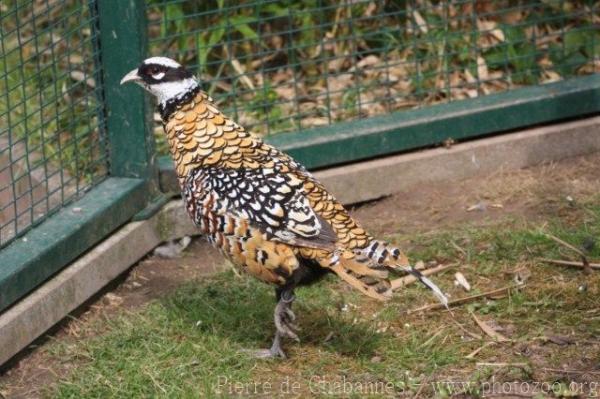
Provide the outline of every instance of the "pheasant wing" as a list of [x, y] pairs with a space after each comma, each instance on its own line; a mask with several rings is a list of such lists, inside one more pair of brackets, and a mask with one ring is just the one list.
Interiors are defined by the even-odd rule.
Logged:
[[333, 250], [337, 237], [331, 226], [312, 209], [303, 189], [303, 181], [291, 173], [281, 173], [271, 168], [243, 169], [215, 168], [202, 168], [191, 175], [185, 186], [194, 191], [205, 193], [213, 192], [219, 200], [215, 204], [217, 214], [229, 214], [245, 219], [265, 233], [271, 239], [297, 246]]

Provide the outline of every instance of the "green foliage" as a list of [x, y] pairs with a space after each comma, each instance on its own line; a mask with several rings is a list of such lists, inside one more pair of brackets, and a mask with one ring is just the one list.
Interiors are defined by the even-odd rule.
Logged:
[[267, 83], [264, 87], [259, 88], [254, 96], [250, 101], [247, 108], [248, 113], [254, 120], [259, 121], [265, 120], [269, 122], [269, 128], [275, 131], [282, 131], [291, 130], [293, 122], [288, 118], [286, 116], [279, 102], [277, 93]]
[[551, 45], [550, 52], [550, 57], [552, 61], [557, 67], [560, 74], [568, 76], [576, 74], [578, 69], [600, 53], [600, 32], [594, 29], [589, 30], [585, 29], [576, 29], [566, 32], [562, 47], [555, 44]]

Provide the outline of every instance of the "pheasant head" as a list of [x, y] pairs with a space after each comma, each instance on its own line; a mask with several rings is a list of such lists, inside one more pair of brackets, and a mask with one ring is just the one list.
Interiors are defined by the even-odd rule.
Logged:
[[192, 73], [177, 62], [169, 58], [163, 57], [152, 57], [143, 61], [139, 67], [131, 71], [122, 78], [121, 84], [132, 82], [137, 83], [156, 97], [158, 101], [161, 112], [169, 107], [169, 104], [181, 102], [184, 97], [193, 96], [201, 89], [199, 83]]

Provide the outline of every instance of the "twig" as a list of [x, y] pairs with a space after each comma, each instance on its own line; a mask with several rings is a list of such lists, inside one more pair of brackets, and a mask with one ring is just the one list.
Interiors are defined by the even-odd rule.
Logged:
[[551, 239], [567, 248], [571, 249], [572, 250], [581, 256], [585, 258], [586, 256], [581, 250], [568, 243], [553, 235], [549, 233], [544, 233], [547, 237], [551, 238]]
[[[585, 268], [584, 262], [572, 261], [555, 259], [543, 258], [538, 259], [543, 262], [550, 263], [558, 265], [566, 266], [570, 266], [580, 268]], [[591, 269], [600, 270], [600, 263], [588, 263], [588, 264]]]
[[[417, 281], [416, 277], [409, 275], [393, 280], [391, 283], [391, 289], [394, 290], [411, 284]], [[432, 268], [421, 270], [421, 274], [425, 276], [429, 276], [433, 274], [438, 273], [447, 269], [458, 265], [458, 263], [454, 263], [452, 264], [444, 265], [440, 265]]]
[[475, 364], [479, 367], [518, 367], [522, 368], [527, 367], [527, 363], [507, 363], [501, 362], [497, 363], [483, 362], [478, 362]]
[[443, 327], [435, 333], [423, 343], [418, 347], [421, 348], [422, 348], [428, 345], [438, 336], [442, 333], [444, 332], [445, 328]]
[[464, 357], [468, 359], [473, 359], [477, 354], [487, 347], [493, 345], [497, 344], [496, 343], [495, 341], [489, 341], [491, 342], [486, 342], [485, 344], [478, 348], [473, 351], [467, 355]]
[[506, 337], [493, 329], [486, 323], [478, 319], [474, 313], [470, 312], [472, 317], [476, 323], [481, 329], [484, 333], [498, 342], [509, 342], [510, 340]]
[[467, 252], [461, 247], [453, 241], [451, 239], [450, 243], [452, 246], [462, 254], [464, 255], [462, 256], [467, 256]]
[[600, 375], [600, 371], [596, 371], [588, 370], [590, 371], [582, 370], [568, 370], [551, 368], [547, 368], [543, 367], [545, 368], [541, 368], [541, 370], [552, 372], [558, 372], [568, 374], [585, 374]]
[[[461, 298], [455, 300], [449, 301], [448, 306], [451, 306], [468, 302], [477, 299], [484, 297], [496, 295], [505, 293], [514, 288], [518, 288], [525, 287], [525, 285], [518, 286], [509, 286], [490, 291], [484, 293]], [[440, 308], [444, 308], [444, 305], [440, 303], [435, 303], [437, 304], [432, 304], [423, 306], [412, 310], [408, 310], [407, 313], [409, 314], [423, 311], [436, 309]]]
[[242, 83], [250, 90], [254, 90], [255, 88], [253, 83], [247, 75], [245, 69], [238, 60], [238, 59], [230, 55], [226, 48], [224, 48], [225, 53], [228, 58], [231, 65], [238, 75]]
[[247, 88], [251, 90], [255, 90], [255, 87], [253, 83], [247, 75], [245, 70], [241, 64], [236, 58], [231, 58], [230, 62], [235, 71], [238, 73], [240, 80], [244, 83]]
[[454, 316], [453, 312], [449, 309], [450, 312], [452, 316], [452, 320], [455, 325], [465, 333], [475, 339], [480, 340], [483, 338], [481, 335], [474, 333], [468, 330], [459, 323]]
[[165, 394], [167, 393], [163, 386], [158, 382], [152, 374], [152, 373], [146, 370], [143, 370], [143, 373], [148, 376], [151, 380], [154, 386], [158, 388]]

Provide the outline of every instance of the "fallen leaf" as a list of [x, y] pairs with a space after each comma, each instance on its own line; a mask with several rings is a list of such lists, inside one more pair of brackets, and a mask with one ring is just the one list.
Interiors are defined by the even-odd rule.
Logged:
[[446, 149], [450, 149], [456, 142], [453, 138], [450, 137], [445, 140], [444, 140], [443, 144]]
[[374, 55], [370, 55], [360, 60], [356, 65], [359, 68], [363, 68], [369, 66], [374, 66], [380, 63], [380, 58]]
[[320, 126], [324, 126], [329, 124], [329, 119], [326, 117], [306, 117], [308, 118], [303, 118], [301, 121], [303, 129], [304, 128], [309, 127]]
[[466, 91], [468, 97], [470, 98], [474, 98], [478, 97], [478, 91], [474, 89], [470, 89]]
[[502, 30], [497, 28], [492, 30], [489, 33], [500, 42], [504, 42], [505, 40], [505, 36]]
[[295, 88], [291, 85], [281, 85], [277, 87], [274, 90], [277, 94], [279, 98], [284, 99], [290, 101], [294, 99], [296, 94]]
[[465, 277], [461, 272], [456, 272], [455, 275], [455, 283], [459, 286], [460, 286], [466, 291], [470, 291], [471, 287], [470, 284]]
[[469, 69], [465, 69], [464, 71], [465, 79], [466, 79], [468, 83], [477, 83], [477, 81], [475, 78], [471, 73]]
[[172, 240], [154, 249], [154, 255], [159, 256], [165, 258], [176, 258], [188, 247], [191, 242], [191, 238], [188, 236], [184, 236], [180, 241]]
[[427, 34], [428, 32], [428, 27], [426, 21], [418, 11], [419, 10], [414, 10], [413, 12], [413, 16], [415, 21], [421, 32]]
[[108, 305], [111, 306], [118, 306], [122, 304], [124, 300], [122, 297], [112, 293], [109, 293], [105, 294], [105, 299]]
[[517, 270], [514, 274], [514, 282], [519, 285], [521, 285], [525, 283], [529, 278], [531, 276], [531, 272], [528, 268], [524, 267]]
[[68, 57], [69, 63], [74, 64], [83, 64], [84, 60], [84, 59], [81, 55], [77, 54], [70, 54]]
[[373, 15], [377, 8], [377, 6], [376, 2], [373, 1], [369, 3], [365, 9], [364, 14], [362, 14], [366, 17], [370, 17]]
[[488, 73], [488, 69], [487, 64], [484, 58], [478, 55], [477, 60], [477, 68], [478, 76], [479, 80], [486, 80], [489, 78]]
[[76, 70], [70, 72], [70, 75], [72, 79], [77, 81], [80, 82], [85, 81], [86, 84], [91, 88], [95, 88], [96, 84], [94, 79], [90, 77], [86, 79], [86, 75], [85, 73], [81, 71]]

